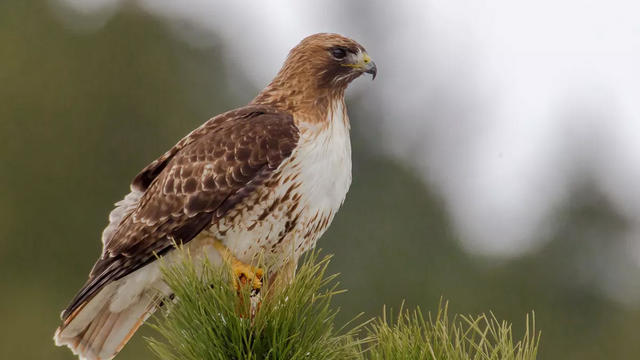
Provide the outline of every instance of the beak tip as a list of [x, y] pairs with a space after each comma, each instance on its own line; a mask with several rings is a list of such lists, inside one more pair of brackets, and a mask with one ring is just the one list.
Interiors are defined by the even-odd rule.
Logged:
[[375, 79], [377, 75], [377, 67], [375, 63], [373, 62], [371, 62], [368, 67], [368, 68], [365, 72], [372, 75], [372, 80], [376, 80]]

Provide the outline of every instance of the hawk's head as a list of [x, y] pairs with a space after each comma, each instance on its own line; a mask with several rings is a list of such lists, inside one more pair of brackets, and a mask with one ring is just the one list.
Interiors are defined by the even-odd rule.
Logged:
[[376, 65], [369, 56], [364, 47], [355, 41], [338, 34], [324, 33], [318, 33], [307, 37], [291, 50], [278, 76], [290, 79], [296, 78], [319, 87], [338, 88], [345, 88], [350, 82], [364, 73], [372, 74], [374, 79], [377, 72]]
[[270, 105], [291, 111], [303, 109], [322, 112], [326, 109], [325, 105], [333, 99], [341, 99], [348, 84], [364, 73], [370, 74], [375, 78], [377, 71], [376, 65], [369, 56], [363, 46], [352, 40], [338, 34], [320, 33], [307, 37], [291, 50], [283, 66], [271, 83], [254, 99], [253, 103]]

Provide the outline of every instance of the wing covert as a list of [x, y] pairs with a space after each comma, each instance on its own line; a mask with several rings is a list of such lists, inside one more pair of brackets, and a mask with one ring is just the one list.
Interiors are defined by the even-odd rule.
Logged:
[[132, 190], [142, 192], [136, 206], [128, 211], [111, 230], [104, 242], [103, 253], [94, 266], [87, 282], [64, 313], [65, 317], [109, 282], [119, 279], [149, 263], [172, 247], [173, 241], [186, 244], [201, 231], [221, 217], [269, 177], [293, 151], [298, 143], [299, 133], [291, 115], [262, 106], [247, 106], [215, 117], [185, 137], [175, 146], [140, 172], [132, 182]]

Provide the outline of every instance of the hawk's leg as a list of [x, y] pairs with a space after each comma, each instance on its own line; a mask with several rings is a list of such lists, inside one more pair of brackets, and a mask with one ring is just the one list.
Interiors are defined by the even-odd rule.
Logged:
[[293, 255], [289, 260], [284, 263], [284, 265], [279, 268], [278, 271], [269, 277], [268, 282], [269, 288], [273, 287], [278, 288], [282, 288], [290, 284], [294, 279], [297, 267], [298, 261]]
[[257, 294], [262, 287], [262, 280], [264, 273], [263, 269], [244, 263], [235, 257], [227, 247], [217, 240], [213, 240], [213, 245], [221, 255], [223, 259], [229, 263], [234, 275], [234, 287], [239, 291], [241, 287], [247, 284], [251, 284], [252, 288], [252, 294], [256, 293]]

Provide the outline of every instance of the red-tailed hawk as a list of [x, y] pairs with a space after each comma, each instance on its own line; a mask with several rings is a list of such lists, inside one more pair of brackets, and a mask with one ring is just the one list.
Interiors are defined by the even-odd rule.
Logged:
[[352, 40], [336, 34], [316, 34], [306, 38], [291, 50], [282, 68], [270, 84], [247, 106], [218, 115], [190, 133], [166, 153], [143, 169], [133, 180], [130, 193], [111, 212], [108, 225], [102, 234], [103, 250], [85, 284], [62, 315], [63, 322], [54, 335], [57, 346], [66, 345], [82, 359], [109, 359], [115, 356], [141, 324], [155, 309], [159, 292], [168, 296], [169, 290], [162, 280], [155, 254], [170, 257], [175, 243], [186, 244], [191, 253], [219, 261], [222, 255], [232, 257], [234, 270], [240, 276], [246, 276], [260, 286], [260, 272], [250, 265], [259, 255], [280, 278], [293, 276], [299, 256], [312, 247], [327, 228], [343, 201], [351, 182], [351, 154], [348, 118], [343, 95], [349, 83], [364, 73], [376, 74], [376, 66], [362, 46]]

